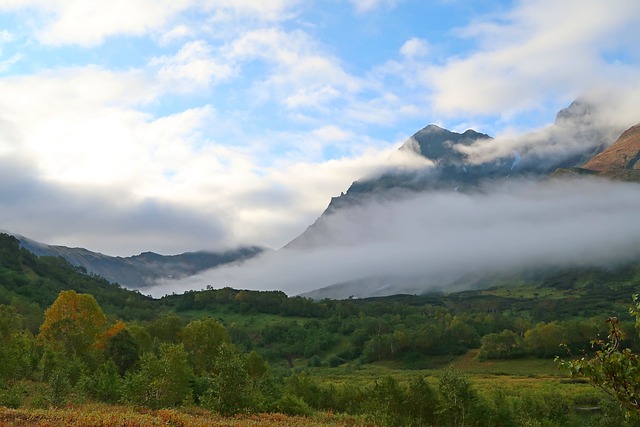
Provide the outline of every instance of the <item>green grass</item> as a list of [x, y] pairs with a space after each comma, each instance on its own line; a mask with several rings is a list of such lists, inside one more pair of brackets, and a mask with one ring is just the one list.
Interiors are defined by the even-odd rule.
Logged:
[[552, 288], [541, 287], [538, 285], [528, 285], [516, 286], [511, 285], [509, 286], [493, 287], [479, 292], [484, 295], [490, 295], [505, 298], [536, 299], [560, 299], [568, 296], [575, 295], [575, 292], [560, 290]]
[[471, 350], [465, 355], [456, 358], [448, 365], [465, 373], [479, 375], [492, 375], [503, 376], [505, 375], [523, 377], [566, 377], [566, 375], [559, 370], [557, 365], [552, 359], [532, 358], [513, 359], [480, 361], [476, 356], [478, 350]]
[[471, 351], [465, 355], [456, 357], [431, 357], [434, 368], [409, 370], [400, 368], [397, 363], [376, 363], [357, 366], [353, 364], [345, 364], [335, 368], [324, 367], [306, 369], [311, 376], [324, 383], [331, 383], [336, 385], [349, 384], [360, 386], [367, 386], [380, 379], [389, 376], [401, 382], [406, 382], [417, 376], [426, 377], [434, 386], [443, 368], [453, 368], [466, 374], [478, 390], [484, 393], [491, 393], [501, 391], [513, 394], [523, 394], [530, 390], [554, 393], [570, 397], [574, 400], [589, 402], [601, 396], [601, 392], [585, 382], [572, 380], [560, 370], [554, 360], [532, 358], [509, 360], [480, 361], [475, 357], [476, 351]]

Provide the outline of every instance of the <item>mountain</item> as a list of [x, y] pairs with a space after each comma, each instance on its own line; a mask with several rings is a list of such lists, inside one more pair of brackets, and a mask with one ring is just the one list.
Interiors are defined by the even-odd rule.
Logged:
[[[497, 141], [488, 135], [470, 129], [459, 134], [432, 124], [417, 132], [399, 147], [398, 152], [410, 153], [423, 159], [422, 167], [413, 168], [389, 167], [377, 175], [363, 178], [353, 183], [345, 193], [333, 198], [321, 216], [301, 234], [284, 247], [282, 251], [293, 251], [323, 253], [336, 250], [355, 258], [366, 258], [367, 254], [354, 251], [378, 241], [368, 240], [367, 224], [372, 224], [382, 231], [371, 230], [371, 235], [394, 242], [395, 236], [386, 234], [385, 217], [389, 212], [384, 207], [411, 200], [438, 201], [432, 198], [413, 197], [412, 193], [424, 193], [436, 191], [442, 195], [453, 192], [476, 193], [490, 193], [493, 187], [486, 184], [509, 181], [522, 178], [541, 180], [557, 175], [556, 171], [623, 178], [629, 180], [640, 171], [640, 127], [634, 127], [624, 132], [624, 128], [604, 119], [596, 106], [579, 100], [557, 113], [554, 124], [540, 131], [511, 140], [504, 137]], [[520, 271], [506, 273], [497, 268], [491, 272], [474, 269], [455, 268], [442, 273], [432, 261], [427, 263], [430, 267], [428, 274], [412, 274], [402, 271], [406, 261], [390, 252], [389, 261], [398, 267], [363, 268], [347, 270], [349, 279], [332, 282], [302, 295], [316, 299], [381, 296], [399, 293], [421, 294], [427, 289], [452, 291], [481, 288], [504, 279], [505, 274], [517, 277]], [[397, 230], [403, 230], [396, 225], [403, 220], [390, 215], [389, 219]], [[412, 240], [415, 246], [413, 253], [421, 251], [420, 242]], [[449, 242], [436, 242], [448, 248], [455, 245]], [[406, 217], [416, 221], [414, 214], [408, 211]], [[425, 213], [414, 204], [404, 204]], [[460, 259], [460, 266], [465, 265], [466, 259]], [[426, 214], [423, 221], [430, 221], [430, 216]]]
[[159, 279], [176, 279], [193, 275], [201, 271], [215, 267], [219, 265], [245, 260], [264, 252], [263, 248], [253, 246], [220, 252], [190, 252], [169, 256], [148, 252], [129, 257], [114, 257], [80, 248], [44, 244], [19, 235], [13, 234], [20, 241], [20, 246], [39, 256], [45, 256], [64, 257], [71, 265], [85, 269], [88, 272], [102, 277], [113, 283], [117, 283], [127, 288], [138, 289], [153, 285]]
[[[498, 146], [492, 147], [493, 138], [486, 134], [469, 129], [460, 134], [431, 124], [415, 133], [399, 147], [398, 153], [410, 153], [426, 161], [426, 165], [418, 168], [388, 167], [379, 175], [358, 179], [341, 196], [333, 197], [323, 214], [301, 234], [288, 243], [285, 248], [305, 248], [326, 244], [324, 239], [327, 217], [338, 210], [376, 199], [387, 199], [404, 196], [407, 192], [442, 191], [474, 191], [486, 184], [523, 177], [541, 179], [558, 170], [570, 170], [586, 162], [612, 142], [624, 130], [598, 119], [598, 106], [578, 100], [557, 113], [554, 124], [543, 131], [522, 137], [517, 149], [500, 152]], [[476, 160], [469, 154], [482, 144], [482, 151], [494, 153]], [[566, 150], [559, 149], [568, 141], [578, 141]], [[539, 147], [550, 147], [542, 152]]]

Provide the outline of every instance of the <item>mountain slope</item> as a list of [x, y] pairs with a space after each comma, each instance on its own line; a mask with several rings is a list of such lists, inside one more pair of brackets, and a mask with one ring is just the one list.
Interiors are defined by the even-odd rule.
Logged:
[[143, 288], [154, 284], [157, 279], [164, 279], [179, 278], [193, 275], [201, 271], [220, 265], [244, 260], [260, 254], [265, 249], [258, 247], [245, 247], [222, 252], [189, 252], [177, 255], [167, 256], [149, 252], [129, 257], [114, 257], [95, 252], [82, 248], [71, 248], [63, 246], [47, 245], [16, 234], [21, 246], [39, 256], [48, 256], [63, 257], [72, 265], [83, 268], [89, 272], [103, 277], [113, 283], [117, 283], [128, 288]]
[[628, 129], [619, 137], [617, 141], [602, 152], [595, 156], [581, 167], [600, 172], [604, 172], [616, 169], [636, 170], [640, 170], [640, 123]]
[[635, 182], [640, 182], [640, 123], [625, 131], [615, 143], [586, 163], [581, 168], [596, 171], [599, 176], [620, 180]]
[[[429, 161], [427, 166], [416, 168], [405, 168], [389, 167], [380, 176], [364, 177], [352, 183], [346, 192], [337, 197], [333, 197], [323, 214], [300, 235], [287, 244], [284, 248], [304, 248], [323, 244], [327, 217], [338, 210], [354, 206], [374, 200], [388, 200], [405, 195], [409, 192], [420, 192], [437, 190], [470, 192], [476, 190], [485, 184], [525, 177], [536, 179], [544, 178], [559, 168], [574, 168], [592, 158], [617, 137], [622, 130], [596, 119], [598, 110], [596, 106], [582, 101], [575, 101], [568, 107], [559, 111], [554, 124], [544, 131], [522, 137], [520, 145], [522, 152], [511, 150], [506, 152], [499, 151], [499, 146], [492, 146], [494, 141], [490, 136], [470, 129], [462, 133], [453, 132], [432, 124], [418, 131], [399, 147], [398, 152], [411, 153]], [[473, 158], [473, 152], [493, 152], [489, 157]], [[567, 150], [561, 149], [567, 140], [580, 141]], [[539, 146], [549, 147], [547, 152], [540, 152]]]
[[620, 136], [614, 143], [579, 167], [568, 169], [559, 169], [554, 172], [553, 176], [568, 176], [585, 175], [598, 176], [616, 180], [632, 182], [640, 182], [640, 123], [623, 132]]
[[[391, 168], [378, 176], [364, 178], [353, 183], [346, 192], [332, 199], [327, 209], [308, 229], [283, 248], [283, 252], [297, 250], [323, 257], [325, 253], [341, 253], [346, 262], [344, 280], [335, 275], [325, 285], [303, 295], [315, 298], [337, 298], [379, 296], [397, 293], [421, 293], [426, 290], [442, 289], [448, 292], [485, 286], [476, 282], [493, 282], [501, 278], [512, 254], [520, 253], [520, 245], [533, 248], [529, 258], [520, 260], [516, 268], [546, 268], [544, 263], [535, 261], [549, 252], [538, 241], [545, 232], [551, 240], [558, 235], [551, 229], [566, 220], [575, 224], [561, 207], [567, 196], [558, 197], [550, 191], [533, 196], [520, 195], [518, 188], [543, 180], [559, 168], [578, 170], [583, 174], [609, 176], [635, 174], [639, 165], [637, 139], [640, 132], [633, 128], [623, 134], [615, 144], [611, 145], [623, 131], [619, 126], [603, 120], [596, 107], [579, 101], [559, 112], [553, 125], [541, 131], [512, 140], [504, 139], [497, 141], [487, 135], [471, 130], [461, 133], [452, 132], [431, 124], [412, 136], [399, 149], [425, 158], [424, 167], [411, 169]], [[522, 242], [505, 244], [511, 248], [500, 256], [501, 260], [488, 260], [471, 268], [475, 258], [485, 257], [491, 251], [483, 250], [482, 242], [499, 247], [501, 239]], [[577, 190], [584, 198], [575, 202], [581, 206], [589, 193], [588, 182], [578, 187], [560, 182], [552, 190], [570, 193]], [[385, 260], [371, 255], [372, 248], [389, 251]], [[540, 209], [546, 211], [539, 221], [532, 221], [530, 212]], [[510, 203], [524, 206], [532, 202], [531, 209], [514, 208]], [[600, 171], [585, 168], [597, 164], [603, 165]], [[523, 223], [530, 235], [523, 240]], [[537, 206], [542, 202], [536, 197], [545, 199], [544, 209]], [[513, 178], [527, 178], [527, 182], [516, 182]], [[481, 229], [468, 227], [477, 221]], [[452, 229], [466, 233], [439, 232]], [[487, 183], [511, 182], [494, 186]], [[447, 215], [434, 215], [442, 209]], [[518, 214], [528, 218], [521, 223]], [[468, 248], [477, 248], [480, 252], [470, 252]], [[606, 221], [606, 217], [598, 217], [598, 221]]]

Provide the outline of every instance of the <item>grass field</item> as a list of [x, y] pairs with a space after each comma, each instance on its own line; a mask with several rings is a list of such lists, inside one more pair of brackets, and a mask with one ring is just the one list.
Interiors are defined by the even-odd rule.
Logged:
[[417, 376], [422, 376], [435, 385], [443, 369], [452, 368], [466, 374], [479, 392], [486, 394], [504, 392], [513, 395], [525, 394], [534, 391], [553, 393], [563, 397], [568, 397], [577, 402], [592, 402], [603, 396], [602, 392], [581, 379], [571, 379], [559, 369], [557, 364], [551, 359], [528, 358], [524, 359], [479, 361], [476, 357], [477, 350], [473, 350], [464, 355], [456, 357], [436, 357], [430, 358], [434, 368], [426, 369], [399, 369], [397, 365], [389, 363], [370, 364], [357, 367], [348, 364], [335, 368], [313, 368], [308, 371], [312, 377], [322, 382], [337, 384], [367, 385], [381, 378], [388, 376], [404, 383]]

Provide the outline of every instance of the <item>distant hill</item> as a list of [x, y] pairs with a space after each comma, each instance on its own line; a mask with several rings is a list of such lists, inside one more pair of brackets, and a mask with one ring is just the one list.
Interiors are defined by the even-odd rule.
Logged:
[[154, 284], [157, 279], [176, 279], [193, 275], [201, 271], [225, 264], [246, 260], [263, 252], [264, 248], [254, 246], [219, 252], [189, 252], [177, 255], [166, 256], [150, 252], [145, 252], [139, 255], [128, 257], [114, 257], [80, 248], [44, 244], [20, 235], [15, 235], [22, 247], [39, 256], [52, 256], [65, 258], [70, 264], [84, 269], [88, 272], [102, 277], [112, 283], [117, 283], [125, 287], [133, 289], [140, 289]]
[[20, 246], [18, 239], [8, 234], [0, 233], [0, 304], [16, 306], [29, 319], [30, 327], [36, 331], [41, 322], [42, 311], [52, 304], [62, 290], [73, 290], [80, 293], [90, 293], [95, 297], [104, 311], [124, 319], [147, 319], [155, 317], [160, 305], [151, 298], [136, 291], [126, 289], [110, 283], [102, 277], [88, 274], [80, 267], [74, 267], [61, 257], [38, 257]]

